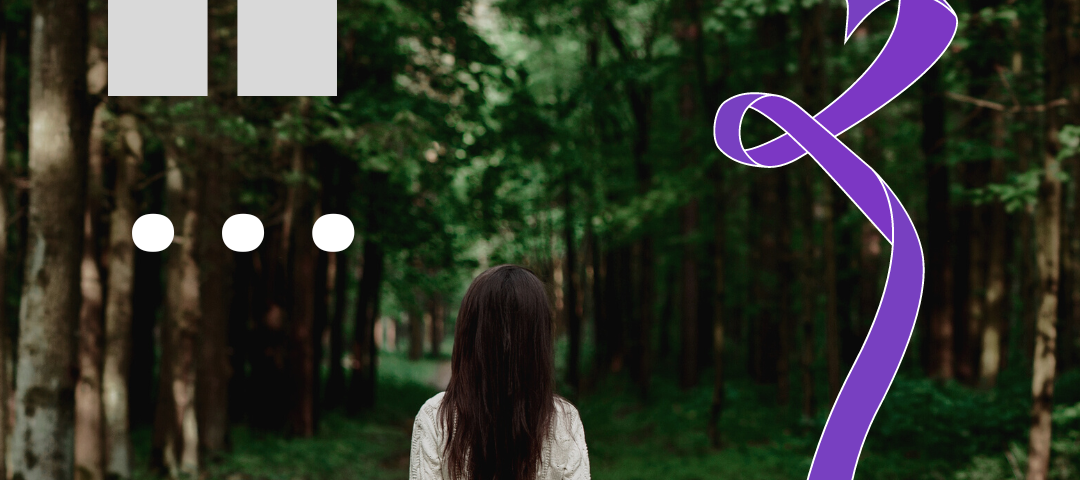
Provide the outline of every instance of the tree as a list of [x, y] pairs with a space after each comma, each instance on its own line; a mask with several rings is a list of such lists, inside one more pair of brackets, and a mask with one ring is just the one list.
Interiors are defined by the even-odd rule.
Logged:
[[712, 252], [714, 273], [714, 281], [712, 294], [713, 310], [712, 326], [713, 388], [707, 429], [713, 448], [721, 447], [721, 433], [718, 426], [725, 404], [724, 345], [726, 340], [724, 324], [725, 318], [725, 266], [724, 257], [726, 241], [726, 215], [721, 200], [727, 200], [726, 195], [721, 195], [724, 191], [725, 177], [723, 170], [724, 165], [720, 164], [713, 169], [713, 183], [716, 194], [717, 205], [713, 228], [714, 251]]
[[[683, 245], [681, 271], [681, 286], [682, 296], [680, 305], [681, 319], [681, 352], [680, 385], [684, 390], [698, 384], [698, 296], [699, 292], [696, 243], [693, 237], [696, 233], [699, 213], [698, 199], [692, 196], [679, 212]], [[697, 66], [693, 50], [700, 48], [701, 23], [700, 6], [696, 0], [687, 0], [677, 5], [679, 15], [675, 25], [674, 35], [679, 42], [682, 59], [680, 70], [683, 80], [680, 86], [679, 103], [680, 119], [685, 123], [681, 137], [684, 147], [682, 155], [687, 165], [693, 165], [700, 157], [698, 149], [694, 146], [695, 130], [692, 126], [700, 119], [696, 109], [698, 89], [693, 82], [697, 79]]]
[[942, 154], [945, 146], [945, 105], [940, 83], [941, 65], [935, 65], [920, 80], [923, 131], [921, 141], [928, 181], [926, 261], [928, 266], [926, 285], [926, 315], [929, 330], [924, 332], [924, 371], [931, 377], [947, 380], [953, 378], [952, 276], [951, 243], [946, 239], [951, 238], [950, 230], [949, 171]]
[[102, 282], [101, 259], [98, 243], [103, 192], [104, 146], [104, 126], [105, 106], [102, 102], [94, 109], [89, 148], [89, 168], [87, 178], [87, 194], [84, 218], [83, 254], [81, 268], [81, 288], [82, 300], [79, 318], [79, 338], [78, 343], [79, 377], [76, 388], [75, 459], [76, 469], [81, 477], [87, 480], [100, 480], [104, 477], [103, 420], [102, 392], [101, 385], [104, 295]]
[[[292, 165], [292, 175], [296, 182], [289, 185], [286, 202], [290, 207], [292, 225], [287, 234], [290, 238], [286, 252], [289, 257], [289, 313], [288, 317], [289, 331], [287, 365], [291, 387], [287, 429], [287, 434], [305, 437], [314, 435], [316, 364], [314, 349], [316, 302], [316, 282], [326, 283], [325, 274], [321, 279], [316, 276], [318, 251], [312, 236], [311, 226], [316, 220], [317, 198], [304, 181], [308, 177], [311, 163], [300, 140], [293, 146]], [[298, 118], [306, 118], [311, 99], [301, 96], [298, 107]]]
[[[345, 375], [342, 360], [344, 353], [344, 326], [346, 317], [347, 293], [350, 278], [349, 257], [346, 251], [333, 254], [334, 289], [333, 294], [333, 310], [329, 325], [329, 354], [330, 358], [329, 373], [325, 388], [324, 401], [326, 408], [332, 408], [340, 406], [346, 391]], [[347, 186], [353, 179], [353, 165], [350, 160], [340, 155], [334, 155], [332, 162], [335, 169], [336, 180], [333, 184], [332, 206], [328, 207], [326, 214], [335, 213], [348, 216], [350, 212], [347, 208], [350, 191]]]
[[578, 309], [578, 305], [577, 250], [574, 219], [572, 210], [573, 186], [569, 165], [564, 165], [563, 182], [563, 206], [564, 212], [563, 239], [566, 249], [564, 282], [566, 322], [569, 340], [569, 348], [567, 360], [567, 382], [576, 392], [580, 387], [580, 371], [582, 336], [582, 324]]
[[439, 358], [442, 352], [441, 347], [444, 338], [446, 309], [446, 305], [441, 292], [437, 291], [431, 293], [428, 303], [428, 314], [431, 318], [429, 326], [430, 353], [433, 358]]
[[201, 312], [200, 283], [200, 268], [195, 258], [199, 217], [195, 162], [180, 149], [180, 135], [173, 133], [165, 144], [166, 166], [166, 209], [175, 229], [176, 237], [167, 257], [165, 277], [166, 299], [166, 313], [162, 330], [162, 363], [155, 427], [155, 463], [166, 470], [171, 478], [197, 476], [199, 467], [198, 430], [196, 411], [197, 360], [196, 349]]
[[[980, 384], [985, 388], [993, 387], [1001, 370], [1005, 353], [1003, 339], [1006, 330], [1005, 315], [1007, 248], [1007, 218], [1004, 203], [996, 200], [990, 207], [989, 243], [987, 285], [984, 297], [986, 315], [981, 334]], [[992, 117], [993, 130], [991, 145], [998, 151], [1003, 150], [1006, 133], [1005, 116], [1000, 112], [993, 112]], [[1001, 153], [995, 153], [990, 166], [990, 183], [1001, 184], [1005, 179], [1005, 163]]]
[[87, 3], [71, 0], [46, 0], [34, 3], [30, 61], [29, 123], [36, 126], [29, 131], [29, 198], [27, 237], [29, 242], [21, 309], [16, 394], [16, 421], [12, 444], [13, 476], [25, 480], [72, 478], [74, 409], [75, 335], [80, 306], [80, 260], [82, 253], [82, 224], [89, 125], [86, 78], [87, 54]]
[[[1080, 121], [1080, 107], [1072, 106], [1069, 111], [1061, 112], [1052, 107], [1046, 110], [1046, 141], [1042, 172], [1039, 186], [1035, 225], [1036, 233], [1036, 251], [1040, 291], [1040, 300], [1036, 326], [1033, 367], [1031, 423], [1028, 452], [1027, 480], [1043, 480], [1048, 477], [1050, 452], [1054, 384], [1056, 369], [1057, 310], [1061, 247], [1060, 243], [1062, 182], [1059, 174], [1061, 157], [1068, 155], [1063, 149], [1059, 136], [1065, 121]], [[1045, 0], [1044, 8], [1047, 25], [1044, 41], [1047, 64], [1045, 72], [1045, 97], [1049, 102], [1068, 94], [1074, 102], [1080, 96], [1080, 76], [1076, 76], [1075, 62], [1080, 59], [1080, 40], [1076, 40], [1075, 35], [1080, 32], [1080, 3], [1076, 0]]]
[[203, 167], [203, 179], [195, 186], [201, 198], [213, 198], [214, 202], [199, 202], [200, 225], [195, 255], [199, 263], [199, 298], [200, 304], [198, 357], [196, 361], [196, 417], [198, 422], [199, 446], [201, 451], [212, 456], [220, 455], [227, 447], [229, 422], [228, 411], [229, 397], [228, 386], [232, 371], [229, 361], [229, 325], [234, 285], [235, 269], [233, 252], [223, 243], [222, 227], [229, 216], [235, 212], [232, 192], [234, 176], [228, 163], [216, 155], [208, 158]]
[[[0, 32], [0, 272], [6, 272], [9, 264], [8, 255], [8, 222], [9, 216], [8, 185], [10, 181], [7, 152], [7, 91], [6, 68], [8, 45], [7, 38], [8, 34], [6, 29]], [[9, 431], [8, 420], [9, 416], [8, 401], [11, 383], [8, 373], [8, 364], [13, 361], [9, 337], [7, 307], [6, 302], [0, 301], [0, 452], [8, 452], [7, 438]], [[6, 2], [0, 2], [0, 24], [6, 24]], [[5, 458], [0, 464], [0, 478], [7, 478], [7, 463]], [[0, 292], [7, 292], [7, 275], [0, 275]]]
[[[798, 216], [802, 219], [799, 257], [800, 309], [801, 349], [800, 353], [801, 389], [801, 409], [804, 419], [812, 418], [816, 410], [813, 367], [816, 350], [814, 325], [816, 321], [817, 305], [814, 279], [816, 275], [818, 255], [815, 244], [814, 224], [817, 217], [814, 213], [816, 177], [821, 174], [816, 164], [803, 159], [801, 181], [797, 183], [800, 188]], [[800, 9], [799, 14], [802, 32], [799, 50], [798, 70], [803, 101], [811, 113], [824, 106], [826, 100], [824, 55], [825, 51], [824, 32], [824, 20], [826, 6], [822, 1], [807, 8]]]
[[[363, 241], [363, 270], [361, 276], [357, 303], [352, 351], [355, 360], [354, 369], [350, 379], [348, 409], [353, 412], [369, 409], [374, 405], [376, 378], [376, 353], [374, 345], [374, 324], [378, 318], [384, 271], [385, 259], [383, 246], [373, 237], [380, 233], [381, 224], [375, 200], [380, 192], [385, 191], [389, 178], [387, 172], [373, 171], [367, 173], [372, 190], [372, 201], [366, 213], [368, 229], [368, 234]], [[414, 322], [414, 317], [410, 314], [410, 322]]]
[[102, 377], [102, 392], [105, 429], [104, 447], [106, 458], [106, 475], [125, 480], [131, 477], [132, 459], [129, 412], [130, 397], [128, 390], [132, 353], [132, 333], [134, 273], [135, 253], [131, 233], [137, 211], [132, 188], [137, 182], [143, 155], [143, 139], [134, 114], [122, 114], [118, 120], [120, 145], [113, 191], [114, 205], [110, 217], [108, 275], [107, 294], [105, 308], [105, 341]]

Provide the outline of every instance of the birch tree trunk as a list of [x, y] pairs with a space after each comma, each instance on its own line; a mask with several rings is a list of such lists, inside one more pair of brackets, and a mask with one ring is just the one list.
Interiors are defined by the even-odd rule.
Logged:
[[21, 306], [16, 395], [16, 421], [11, 452], [13, 476], [22, 480], [49, 480], [73, 478], [74, 417], [76, 329], [80, 306], [80, 262], [83, 236], [82, 227], [89, 117], [86, 106], [87, 37], [86, 2], [74, 0], [42, 0], [33, 3], [31, 19], [29, 123], [29, 195], [26, 264]]

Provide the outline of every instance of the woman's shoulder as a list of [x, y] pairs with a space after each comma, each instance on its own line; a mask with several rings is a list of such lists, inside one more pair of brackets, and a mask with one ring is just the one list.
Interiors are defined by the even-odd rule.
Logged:
[[555, 404], [556, 412], [561, 413], [570, 417], [575, 418], [579, 417], [578, 409], [567, 399], [561, 396], [557, 395], [555, 397]]
[[421, 407], [420, 411], [418, 412], [418, 416], [422, 415], [429, 416], [434, 416], [440, 406], [445, 393], [445, 391], [436, 394], [429, 398]]
[[[552, 450], [549, 458], [555, 468], [564, 473], [563, 478], [571, 478], [575, 479], [588, 478], [588, 449], [585, 442], [584, 430], [578, 409], [568, 399], [556, 396], [556, 413], [552, 428], [554, 436], [552, 443]], [[583, 471], [585, 476], [580, 476]]]
[[553, 425], [560, 433], [559, 437], [573, 437], [578, 429], [582, 429], [582, 424], [579, 411], [570, 401], [563, 397], [556, 395], [555, 400], [555, 412]]
[[427, 400], [424, 405], [427, 406], [438, 406], [441, 402], [446, 392], [442, 391], [434, 395]]

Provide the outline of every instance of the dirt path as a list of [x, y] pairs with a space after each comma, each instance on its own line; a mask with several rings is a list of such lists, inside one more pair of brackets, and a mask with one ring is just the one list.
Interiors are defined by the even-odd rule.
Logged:
[[450, 380], [451, 374], [451, 365], [449, 361], [444, 361], [439, 363], [434, 373], [428, 381], [429, 385], [441, 391], [445, 391], [446, 388]]

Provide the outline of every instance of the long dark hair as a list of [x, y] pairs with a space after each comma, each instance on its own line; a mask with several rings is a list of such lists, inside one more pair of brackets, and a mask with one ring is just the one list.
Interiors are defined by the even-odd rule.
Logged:
[[533, 272], [520, 266], [502, 265], [485, 271], [473, 281], [463, 299], [458, 314], [452, 360], [452, 375], [440, 407], [439, 415], [447, 435], [444, 456], [451, 478], [455, 480], [533, 480], [537, 476], [544, 441], [554, 419], [556, 401], [566, 401], [555, 393], [552, 309], [543, 284]]

